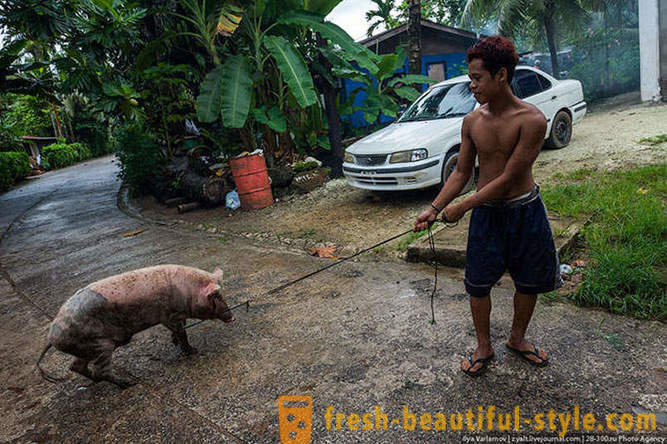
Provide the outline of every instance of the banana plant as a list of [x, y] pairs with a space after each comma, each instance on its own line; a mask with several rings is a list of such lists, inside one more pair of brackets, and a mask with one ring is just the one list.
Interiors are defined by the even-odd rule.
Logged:
[[[377, 55], [370, 52], [364, 54], [373, 62], [375, 67], [371, 69], [360, 69], [349, 63], [342, 63], [339, 58], [332, 74], [359, 82], [364, 85], [352, 91], [343, 107], [344, 113], [348, 114], [359, 110], [363, 112], [364, 118], [369, 124], [378, 123], [382, 114], [393, 118], [397, 117], [399, 109], [399, 100], [404, 99], [411, 102], [417, 99], [421, 93], [412, 86], [437, 83], [431, 78], [421, 75], [398, 75], [394, 73], [404, 66], [406, 55], [404, 48], [398, 47], [394, 54]], [[355, 96], [362, 90], [365, 91], [366, 96], [362, 107], [353, 107]]]
[[[229, 56], [209, 73], [202, 84], [197, 102], [198, 119], [203, 122], [213, 122], [220, 119], [225, 127], [238, 128], [251, 133], [263, 127], [266, 132], [285, 133], [290, 131], [290, 121], [297, 125], [304, 125], [304, 119], [314, 114], [306, 110], [313, 106], [321, 108], [312, 75], [316, 48], [311, 33], [317, 32], [340, 50], [338, 56], [344, 61], [362, 59], [361, 63], [375, 71], [377, 67], [370, 59], [365, 48], [357, 44], [344, 30], [323, 18], [340, 0], [303, 1], [300, 9], [289, 8], [294, 2], [268, 2], [257, 0], [244, 13], [237, 31], [233, 38], [234, 46], [240, 50], [235, 56]], [[318, 146], [329, 147], [319, 133], [316, 138]], [[265, 139], [269, 145], [276, 139], [269, 134]], [[325, 56], [332, 55], [329, 48], [321, 48]], [[255, 138], [248, 134], [246, 138], [251, 145]], [[297, 129], [292, 127], [292, 133], [296, 135]]]

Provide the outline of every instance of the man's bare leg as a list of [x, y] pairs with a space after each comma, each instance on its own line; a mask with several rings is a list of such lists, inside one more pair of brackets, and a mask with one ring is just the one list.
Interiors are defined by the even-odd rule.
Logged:
[[[534, 346], [525, 339], [525, 334], [531, 319], [537, 299], [536, 295], [525, 294], [516, 292], [514, 296], [514, 311], [513, 322], [510, 336], [507, 342], [508, 346], [521, 351], [534, 351]], [[531, 355], [526, 355], [527, 358], [535, 362], [540, 363], [548, 358], [544, 350], [538, 348], [537, 352], [539, 356]]]
[[[477, 338], [478, 345], [472, 356], [472, 361], [487, 358], [492, 355], [494, 351], [491, 345], [490, 336], [490, 324], [491, 300], [489, 296], [483, 298], [477, 297], [470, 297], [470, 304], [472, 316]], [[481, 361], [471, 367], [470, 363], [467, 359], [462, 362], [461, 367], [464, 370], [476, 371], [484, 365]]]

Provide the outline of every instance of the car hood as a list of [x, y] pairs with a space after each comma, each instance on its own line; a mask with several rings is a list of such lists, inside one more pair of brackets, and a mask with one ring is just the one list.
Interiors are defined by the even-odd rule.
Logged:
[[382, 129], [367, 136], [348, 147], [346, 151], [352, 154], [381, 154], [420, 148], [427, 148], [430, 156], [450, 147], [444, 146], [443, 141], [449, 139], [459, 133], [463, 118], [456, 118], [440, 119], [425, 121], [394, 123]]

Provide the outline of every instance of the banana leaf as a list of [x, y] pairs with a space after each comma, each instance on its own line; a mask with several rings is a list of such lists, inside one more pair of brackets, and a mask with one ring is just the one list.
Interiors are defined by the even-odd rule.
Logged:
[[273, 130], [281, 133], [287, 131], [286, 121], [285, 117], [279, 107], [273, 107], [269, 109], [267, 114], [265, 106], [258, 107], [252, 110], [252, 114], [256, 121], [267, 126]]
[[392, 87], [398, 83], [402, 83], [407, 85], [422, 84], [426, 83], [429, 84], [434, 84], [439, 82], [430, 78], [426, 76], [420, 75], [410, 74], [390, 80], [387, 84], [387, 86]]
[[355, 69], [337, 68], [333, 68], [331, 73], [338, 77], [347, 78], [359, 82], [366, 84], [370, 84], [373, 82], [368, 75], [362, 72]]
[[241, 55], [229, 56], [222, 67], [221, 76], [221, 80], [219, 86], [222, 89], [221, 94], [221, 106], [218, 112], [221, 112], [223, 125], [229, 128], [239, 128], [243, 127], [247, 119], [250, 107], [252, 92], [252, 82], [249, 65], [247, 58]]
[[304, 108], [317, 103], [317, 97], [314, 88], [312, 77], [302, 57], [292, 44], [282, 37], [276, 36], [267, 36], [263, 39], [265, 45], [275, 60], [278, 67], [282, 74], [285, 81], [289, 87], [290, 91], [296, 100], [300, 107]]
[[408, 100], [413, 101], [417, 99], [421, 94], [421, 93], [410, 87], [402, 87], [394, 89], [393, 90], [398, 96]]
[[243, 17], [244, 11], [242, 8], [232, 4], [225, 4], [221, 10], [217, 26], [217, 32], [225, 36], [231, 36], [237, 29]]
[[330, 13], [342, 0], [304, 0], [303, 2], [304, 10], [320, 14], [324, 16]]
[[218, 67], [207, 74], [200, 88], [200, 93], [197, 99], [197, 117], [200, 122], [209, 123], [216, 121], [219, 115], [221, 108], [221, 96], [222, 84], [221, 79], [222, 71], [222, 67]]
[[378, 70], [376, 76], [381, 83], [385, 78], [386, 78], [392, 75], [398, 62], [398, 54], [387, 54], [382, 56], [379, 64], [378, 65]]
[[395, 119], [399, 110], [399, 106], [394, 100], [394, 99], [384, 94], [381, 98], [382, 107], [381, 112], [384, 114]]
[[360, 68], [368, 70], [372, 75], [376, 75], [378, 71], [378, 67], [375, 61], [378, 57], [371, 53], [373, 55], [369, 55], [369, 51], [366, 51], [366, 48], [364, 48], [355, 53], [344, 52], [340, 55], [347, 61], [356, 63]]
[[320, 15], [304, 11], [291, 11], [278, 19], [278, 23], [294, 24], [308, 27], [314, 31], [319, 33], [324, 37], [331, 41], [334, 45], [338, 45], [345, 51], [353, 53], [358, 53], [361, 49], [359, 44], [354, 41], [342, 28], [330, 22], [323, 22], [323, 18]]

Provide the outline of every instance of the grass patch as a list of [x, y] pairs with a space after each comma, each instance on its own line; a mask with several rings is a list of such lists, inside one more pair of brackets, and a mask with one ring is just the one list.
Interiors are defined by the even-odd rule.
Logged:
[[303, 228], [298, 231], [297, 236], [301, 238], [309, 238], [314, 236], [317, 232], [315, 229], [309, 229]]
[[[582, 283], [577, 290], [567, 297], [581, 305], [605, 307], [613, 313], [627, 314], [644, 319], [667, 319], [667, 304], [665, 270], [667, 266], [667, 215], [665, 202], [667, 197], [667, 164], [663, 164], [610, 173], [590, 172], [587, 179], [578, 183], [563, 184], [543, 187], [543, 196], [547, 207], [563, 216], [576, 217], [592, 216], [591, 223], [582, 230], [589, 256], [589, 265], [584, 269]], [[583, 177], [583, 173], [574, 172], [564, 177]]]
[[657, 145], [667, 142], [667, 134], [662, 134], [655, 136], [651, 137], [647, 137], [640, 139], [640, 143], [646, 144], [654, 146]]
[[[428, 234], [428, 229], [423, 231], [410, 233], [402, 237], [396, 245], [396, 250], [401, 252], [405, 252], [412, 243], [423, 236]], [[431, 231], [435, 231], [439, 224], [439, 222], [435, 222], [431, 227]]]

